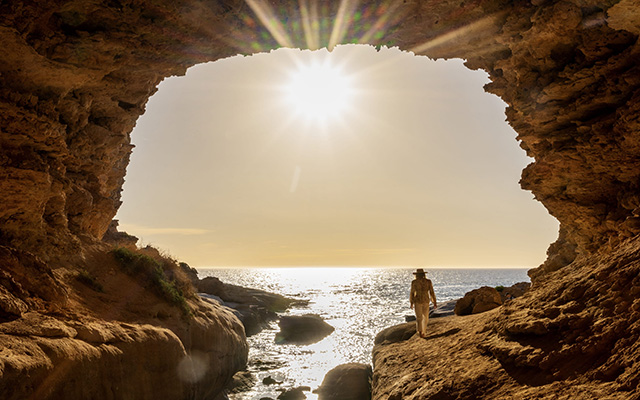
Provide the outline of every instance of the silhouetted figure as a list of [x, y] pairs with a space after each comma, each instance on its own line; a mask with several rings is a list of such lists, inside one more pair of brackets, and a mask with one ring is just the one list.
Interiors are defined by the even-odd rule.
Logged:
[[413, 273], [417, 277], [411, 282], [410, 303], [413, 310], [415, 306], [416, 322], [416, 329], [419, 335], [423, 338], [426, 336], [426, 332], [429, 316], [429, 305], [432, 300], [434, 304], [434, 309], [437, 308], [436, 298], [431, 280], [426, 278], [426, 272], [422, 269], [417, 269], [417, 271]]

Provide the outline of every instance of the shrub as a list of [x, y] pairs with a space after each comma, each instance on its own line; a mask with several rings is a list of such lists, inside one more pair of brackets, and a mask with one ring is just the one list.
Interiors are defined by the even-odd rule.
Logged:
[[145, 281], [150, 282], [153, 290], [163, 299], [169, 303], [180, 308], [185, 316], [191, 316], [191, 311], [186, 300], [184, 292], [181, 287], [180, 283], [173, 279], [168, 278], [163, 268], [163, 264], [159, 261], [148, 255], [133, 251], [122, 247], [112, 250], [113, 256], [126, 273], [132, 276], [139, 277], [143, 277]]
[[502, 292], [505, 288], [504, 286], [500, 285], [498, 286], [495, 287], [495, 288], [498, 292]]
[[94, 276], [90, 274], [87, 270], [83, 269], [76, 275], [76, 279], [83, 284], [87, 286], [95, 291], [100, 292], [104, 292], [104, 288], [102, 284], [99, 283]]

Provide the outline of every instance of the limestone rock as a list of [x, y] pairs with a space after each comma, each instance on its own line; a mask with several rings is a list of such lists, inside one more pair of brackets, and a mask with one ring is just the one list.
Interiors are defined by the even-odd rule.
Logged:
[[408, 335], [395, 340], [388, 333], [411, 329], [411, 323], [389, 328], [379, 334], [374, 349], [374, 399], [403, 398], [411, 396], [418, 398], [543, 398], [556, 396], [560, 391], [568, 398], [584, 398], [596, 395], [600, 398], [622, 399], [637, 396], [640, 372], [636, 367], [640, 326], [640, 302], [636, 298], [640, 291], [640, 237], [625, 242], [614, 254], [605, 251], [553, 273], [530, 289], [527, 295], [515, 298], [501, 307], [481, 314], [433, 319], [429, 323], [430, 334], [427, 340]]
[[[164, 77], [182, 74], [192, 65], [236, 55], [268, 50], [282, 45], [268, 35], [247, 43], [226, 41], [228, 34], [255, 35], [255, 20], [247, 15], [246, 7], [211, 3], [160, 0], [131, 7], [117, 3], [59, 3], [42, 1], [4, 7], [0, 16], [0, 44], [4, 50], [0, 71], [1, 136], [0, 185], [3, 208], [0, 212], [0, 235], [2, 242], [49, 258], [79, 250], [82, 241], [102, 239], [120, 203], [120, 194], [131, 149], [129, 134], [150, 96]], [[435, 58], [464, 58], [470, 68], [487, 70], [491, 81], [485, 89], [500, 96], [508, 104], [507, 119], [517, 132], [521, 145], [536, 161], [524, 170], [521, 182], [561, 223], [560, 237], [537, 276], [568, 264], [576, 257], [591, 254], [603, 245], [612, 246], [640, 232], [637, 214], [640, 140], [638, 136], [640, 101], [637, 59], [639, 14], [633, 0], [588, 4], [574, 0], [518, 2], [495, 0], [460, 7], [460, 3], [410, 0], [397, 4], [388, 14], [388, 29], [366, 37], [369, 45], [391, 45]], [[278, 11], [293, 22], [283, 29], [301, 25], [298, 1], [283, 2]], [[304, 36], [287, 31], [291, 46], [309, 46]], [[339, 4], [327, 4], [327, 22], [339, 11]], [[345, 32], [345, 40], [350, 43], [355, 32]], [[210, 21], [205, 27], [195, 21]], [[364, 9], [370, 6], [365, 2], [358, 5]]]
[[206, 294], [206, 297], [215, 296], [222, 304], [235, 310], [237, 315], [244, 325], [246, 334], [249, 336], [257, 333], [268, 326], [268, 322], [278, 318], [276, 311], [281, 312], [285, 310], [293, 304], [299, 303], [298, 301], [287, 298], [281, 295], [268, 292], [259, 289], [245, 288], [240, 286], [224, 283], [215, 277], [206, 277], [197, 281], [196, 285], [199, 291]]
[[292, 315], [288, 316], [281, 316], [278, 324], [281, 330], [276, 335], [276, 342], [281, 343], [304, 344], [310, 344], [318, 342], [330, 334], [335, 330], [332, 326], [325, 322], [320, 316], [312, 314], [307, 314], [299, 316]]
[[24, 313], [28, 311], [28, 306], [21, 300], [9, 292], [4, 286], [0, 286], [0, 321], [4, 321], [19, 317]]
[[457, 315], [467, 315], [481, 313], [500, 306], [502, 302], [500, 294], [495, 288], [485, 286], [466, 293], [464, 297], [456, 302], [454, 313]]
[[504, 288], [500, 291], [499, 291], [503, 305], [506, 301], [514, 299], [523, 295], [528, 291], [531, 286], [530, 282], [521, 282], [513, 285], [509, 287]]
[[406, 323], [389, 327], [383, 330], [376, 335], [374, 342], [374, 344], [391, 343], [395, 343], [407, 340], [411, 338], [416, 332], [416, 322], [408, 322]]
[[[98, 293], [77, 282], [75, 271], [51, 270], [38, 257], [13, 249], [0, 247], [0, 262], [3, 266], [0, 276], [0, 295], [10, 290], [14, 300], [19, 299], [22, 303], [9, 319], [5, 318], [0, 322], [0, 347], [4, 352], [0, 362], [0, 398], [10, 400], [29, 398], [48, 399], [104, 398], [105, 392], [138, 398], [185, 399], [197, 393], [209, 399], [222, 390], [235, 372], [246, 365], [248, 351], [243, 328], [238, 319], [225, 308], [204, 303], [196, 297], [186, 299], [192, 314], [188, 318], [172, 305], [159, 300], [155, 292], [139, 281], [117, 270], [113, 256], [102, 251], [86, 257], [79, 268], [91, 269], [104, 284], [104, 292]], [[45, 285], [50, 287], [39, 287], [36, 278]], [[48, 382], [45, 387], [32, 382]], [[145, 368], [140, 368], [140, 360], [144, 360]]]
[[137, 246], [136, 245], [139, 239], [136, 237], [125, 232], [118, 231], [119, 220], [112, 220], [102, 238], [103, 242], [111, 244], [115, 247], [124, 247], [133, 250], [135, 250]]
[[371, 399], [371, 389], [372, 369], [370, 364], [354, 363], [340, 365], [332, 369], [326, 374], [320, 387], [313, 392], [318, 394], [319, 400], [367, 400]]

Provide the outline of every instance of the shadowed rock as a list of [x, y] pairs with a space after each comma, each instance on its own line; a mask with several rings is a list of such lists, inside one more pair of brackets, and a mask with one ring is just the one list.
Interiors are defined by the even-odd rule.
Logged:
[[502, 302], [500, 294], [495, 288], [485, 286], [466, 293], [464, 297], [456, 302], [454, 313], [457, 315], [465, 315], [476, 314], [484, 312], [500, 306]]
[[395, 343], [407, 340], [411, 338], [416, 332], [416, 326], [415, 322], [408, 322], [403, 324], [393, 326], [385, 329], [378, 333], [375, 338], [374, 344], [391, 343]]
[[203, 297], [217, 301], [221, 304], [233, 309], [238, 317], [244, 325], [247, 336], [255, 334], [268, 326], [268, 322], [278, 318], [277, 312], [281, 312], [287, 309], [290, 305], [304, 303], [301, 301], [287, 298], [281, 295], [268, 292], [258, 289], [247, 288], [222, 282], [217, 277], [205, 277], [196, 283], [199, 292], [204, 293]]
[[299, 387], [291, 389], [290, 389], [283, 392], [276, 398], [279, 400], [302, 400], [306, 399], [306, 394], [305, 396], [304, 391], [309, 391], [310, 387]]
[[531, 285], [529, 282], [520, 282], [508, 287], [506, 287], [499, 291], [501, 298], [503, 303], [508, 300], [512, 300], [523, 295], [530, 289]]
[[314, 391], [318, 396], [319, 400], [371, 400], [371, 389], [372, 369], [369, 364], [355, 363], [349, 363], [340, 365], [332, 369], [326, 374], [320, 387]]
[[333, 332], [334, 328], [323, 320], [320, 316], [312, 314], [297, 316], [281, 316], [279, 323], [280, 331], [276, 335], [276, 342], [284, 344], [286, 343], [295, 344], [310, 344], [318, 342]]

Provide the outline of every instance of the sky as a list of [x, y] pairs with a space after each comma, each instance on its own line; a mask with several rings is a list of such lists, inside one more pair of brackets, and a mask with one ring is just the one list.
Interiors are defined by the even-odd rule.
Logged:
[[185, 76], [163, 80], [131, 135], [135, 147], [124, 184], [123, 203], [116, 218], [120, 220], [120, 229], [141, 238], [139, 245], [154, 245], [192, 266], [412, 266], [443, 267], [536, 267], [545, 260], [547, 246], [557, 238], [558, 224], [532, 194], [519, 188], [520, 171], [532, 161], [517, 144], [516, 134], [505, 121], [505, 104], [497, 97], [482, 91], [488, 80], [486, 72], [466, 70], [462, 60], [435, 61], [398, 50], [360, 45], [337, 46], [332, 52], [283, 49], [246, 57], [238, 56], [190, 68]]

